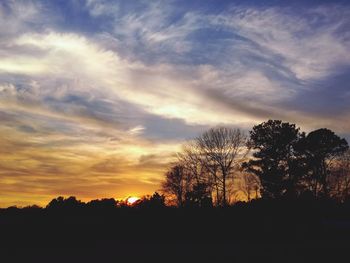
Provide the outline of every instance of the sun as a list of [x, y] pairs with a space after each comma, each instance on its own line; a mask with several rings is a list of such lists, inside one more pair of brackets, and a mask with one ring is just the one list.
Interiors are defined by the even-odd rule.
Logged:
[[140, 199], [140, 198], [135, 196], [131, 196], [127, 198], [127, 204], [130, 205], [134, 204], [134, 203]]

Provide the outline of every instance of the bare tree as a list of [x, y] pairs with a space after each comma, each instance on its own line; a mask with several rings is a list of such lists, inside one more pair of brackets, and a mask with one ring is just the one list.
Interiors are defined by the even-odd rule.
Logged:
[[181, 164], [188, 174], [190, 174], [192, 179], [198, 184], [201, 183], [207, 183], [208, 177], [207, 178], [207, 173], [205, 165], [203, 165], [203, 161], [200, 157], [200, 153], [198, 147], [194, 141], [188, 141], [187, 143], [183, 145], [182, 150], [182, 152], [178, 153], [177, 157], [178, 159], [178, 163], [182, 163]]
[[226, 206], [228, 202], [227, 189], [228, 180], [233, 179], [233, 170], [238, 167], [240, 163], [245, 157], [248, 152], [246, 145], [246, 136], [238, 129], [234, 129], [222, 127], [213, 128], [204, 133], [196, 139], [196, 142], [200, 156], [203, 160], [202, 162], [210, 172], [212, 176], [212, 181], [217, 192], [217, 198], [222, 206]]
[[350, 150], [348, 150], [337, 158], [334, 162], [334, 163], [331, 169], [331, 174], [329, 182], [330, 186], [330, 193], [332, 197], [339, 200], [339, 201], [343, 201], [350, 196]]
[[240, 181], [238, 185], [238, 190], [242, 192], [246, 197], [248, 202], [255, 198], [259, 198], [260, 190], [260, 181], [258, 177], [255, 174], [247, 172], [243, 172], [239, 175], [241, 176]]
[[182, 152], [178, 154], [178, 162], [182, 164], [182, 165], [186, 171], [190, 176], [192, 180], [192, 187], [198, 188], [198, 186], [205, 187], [210, 193], [213, 200], [213, 194], [216, 186], [214, 178], [216, 178], [211, 175], [216, 172], [215, 171], [214, 167], [207, 164], [205, 159], [202, 158], [200, 150], [196, 141], [192, 140], [187, 142], [187, 143], [183, 145]]
[[162, 191], [166, 194], [174, 196], [176, 200], [178, 206], [181, 207], [183, 206], [186, 194], [188, 190], [190, 182], [190, 179], [184, 168], [181, 164], [176, 164], [172, 166], [171, 166], [169, 170], [166, 172], [165, 176], [165, 180], [162, 184]]

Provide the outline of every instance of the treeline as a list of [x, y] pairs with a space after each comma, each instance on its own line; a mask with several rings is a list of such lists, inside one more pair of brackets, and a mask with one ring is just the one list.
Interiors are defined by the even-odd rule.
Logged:
[[182, 152], [177, 154], [177, 161], [173, 163], [165, 175], [165, 179], [162, 185], [162, 190], [170, 202], [180, 207], [189, 206], [205, 207], [214, 205], [219, 206], [226, 206], [238, 200], [245, 200], [249, 201], [253, 198], [274, 199], [294, 199], [298, 198], [321, 199], [333, 199], [343, 203], [350, 195], [350, 153], [347, 141], [326, 128], [314, 130], [308, 133], [303, 132], [294, 124], [277, 120], [269, 120], [258, 125], [254, 126], [247, 137], [241, 130], [223, 127], [212, 128], [184, 145]]
[[5, 209], [0, 209], [4, 211], [16, 211], [20, 210], [27, 211], [36, 211], [44, 209], [48, 211], [80, 211], [87, 210], [108, 211], [112, 211], [119, 208], [123, 209], [136, 208], [144, 209], [153, 208], [162, 208], [166, 207], [165, 196], [156, 192], [152, 195], [146, 195], [131, 204], [127, 200], [116, 200], [113, 198], [109, 198], [95, 199], [88, 202], [84, 202], [78, 199], [74, 196], [64, 197], [60, 196], [51, 200], [45, 207], [41, 207], [36, 205], [27, 206], [22, 208], [19, 208], [15, 206], [9, 207]]
[[[105, 210], [119, 208], [151, 208], [178, 207], [225, 207], [241, 201], [250, 201], [254, 199], [261, 199], [269, 202], [273, 199], [294, 201], [298, 199], [313, 201], [329, 201], [350, 204], [350, 152], [348, 142], [328, 129], [324, 128], [315, 130], [308, 133], [303, 132], [294, 124], [277, 120], [268, 120], [252, 128], [248, 135], [239, 129], [220, 127], [213, 128], [184, 144], [181, 152], [177, 153], [177, 158], [175, 162], [171, 163], [159, 191], [150, 196], [145, 196], [131, 205], [125, 200], [120, 201], [110, 198], [95, 200], [86, 203], [78, 200], [73, 196], [67, 198], [59, 197], [54, 199], [46, 206], [46, 210], [59, 210], [96, 209]], [[22, 210], [37, 210], [42, 208], [36, 206], [29, 206]], [[16, 210], [16, 207], [11, 207], [6, 210]]]
[[113, 198], [108, 198], [98, 199], [92, 200], [86, 203], [76, 199], [76, 197], [72, 196], [67, 198], [61, 197], [56, 198], [50, 201], [46, 208], [48, 210], [60, 210], [65, 209], [70, 210], [82, 208], [92, 209], [105, 210], [119, 208], [131, 208], [129, 207], [138, 208], [161, 208], [165, 207], [165, 197], [156, 192], [152, 195], [147, 195], [132, 203], [133, 204], [128, 203], [128, 200], [116, 200]]

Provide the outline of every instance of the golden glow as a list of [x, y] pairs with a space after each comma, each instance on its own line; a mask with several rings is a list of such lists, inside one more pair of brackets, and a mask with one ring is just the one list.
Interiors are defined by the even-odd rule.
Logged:
[[133, 204], [137, 201], [141, 199], [140, 198], [135, 196], [130, 196], [132, 197], [128, 197], [127, 200], [128, 205], [132, 205]]

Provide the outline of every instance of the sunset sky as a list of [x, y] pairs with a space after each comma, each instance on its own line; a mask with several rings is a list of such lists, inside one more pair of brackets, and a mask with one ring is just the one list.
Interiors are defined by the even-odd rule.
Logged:
[[235, 127], [248, 131], [252, 126], [268, 119], [279, 119], [295, 123], [306, 131], [326, 126], [350, 140], [350, 3], [346, 1], [228, 1], [205, 0], [153, 1], [102, 1], [97, 0], [47, 1], [17, 1], [5, 0], [0, 3], [0, 207], [34, 204], [44, 205], [54, 197], [74, 195], [85, 201], [105, 197], [123, 198], [132, 195], [150, 194], [157, 190], [168, 163], [183, 142], [216, 125]]

